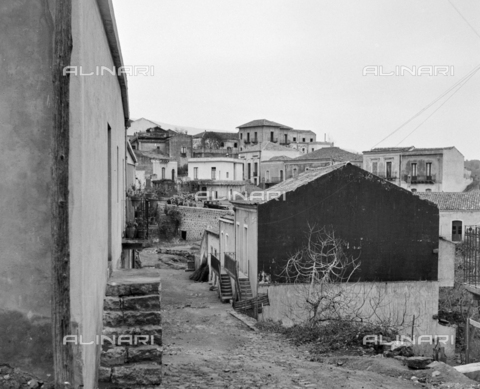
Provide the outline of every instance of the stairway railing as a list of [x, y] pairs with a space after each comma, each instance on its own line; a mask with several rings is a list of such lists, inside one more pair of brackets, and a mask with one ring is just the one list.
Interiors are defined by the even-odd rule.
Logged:
[[225, 265], [224, 267], [227, 272], [234, 280], [239, 300], [241, 300], [241, 291], [239, 283], [239, 276], [238, 278], [239, 270], [239, 266], [238, 262], [234, 259], [235, 253], [225, 253], [224, 255], [225, 261]]

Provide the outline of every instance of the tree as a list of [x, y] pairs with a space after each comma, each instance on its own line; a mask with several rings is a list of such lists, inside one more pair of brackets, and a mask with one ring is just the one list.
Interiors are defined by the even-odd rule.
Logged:
[[345, 296], [345, 289], [337, 287], [340, 282], [349, 282], [351, 278], [360, 265], [359, 259], [346, 254], [347, 242], [337, 237], [334, 231], [325, 227], [318, 228], [308, 225], [307, 242], [302, 248], [289, 258], [282, 272], [288, 282], [297, 285], [298, 292], [302, 294], [310, 315], [310, 320], [315, 322], [339, 319], [346, 313], [342, 306], [346, 305]]

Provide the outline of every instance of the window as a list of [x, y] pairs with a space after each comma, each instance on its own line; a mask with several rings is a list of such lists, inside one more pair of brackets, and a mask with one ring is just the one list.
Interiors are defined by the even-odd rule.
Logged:
[[270, 179], [270, 172], [271, 171], [267, 170], [265, 176], [265, 177], [268, 182]]
[[162, 179], [165, 179], [165, 169], [163, 166], [162, 171]]
[[250, 179], [251, 177], [251, 163], [248, 163], [248, 168], [247, 166], [248, 173], [247, 178]]
[[310, 142], [313, 142], [313, 138], [310, 138]]
[[221, 142], [220, 147], [224, 147], [224, 142]]
[[456, 220], [457, 221], [452, 221], [452, 241], [461, 241], [462, 239], [462, 221]]
[[243, 151], [243, 149], [244, 148], [240, 147], [240, 151]]
[[254, 141], [257, 142], [257, 132], [254, 132]]
[[293, 142], [296, 142], [296, 137], [293, 137]]
[[136, 148], [136, 146], [134, 145], [132, 145], [132, 149], [135, 150]]
[[305, 142], [305, 139], [307, 138], [302, 138], [302, 142]]
[[244, 139], [243, 138], [243, 133], [240, 133], [240, 140]]
[[302, 148], [302, 152], [305, 153], [305, 148]]
[[226, 177], [228, 180], [229, 176], [229, 172], [226, 172]]
[[237, 148], [237, 143], [235, 141], [234, 146], [234, 148]]
[[[182, 154], [186, 154], [187, 152], [187, 151], [186, 147], [182, 146], [181, 148], [181, 152]], [[161, 147], [158, 146], [157, 148], [159, 149]]]
[[431, 177], [432, 173], [431, 175], [431, 171], [432, 163], [426, 163], [426, 173], [427, 177]]
[[388, 179], [392, 178], [392, 162], [386, 162], [386, 178]]
[[411, 166], [411, 173], [412, 177], [416, 177], [417, 175], [417, 163], [412, 163]]
[[270, 141], [273, 142], [274, 138], [274, 132], [272, 132], [274, 131], [270, 132]]
[[216, 179], [216, 167], [212, 167], [211, 170], [211, 179], [214, 180]]
[[312, 152], [316, 149], [312, 148]]
[[198, 167], [194, 167], [194, 179], [198, 179]]
[[280, 181], [284, 181], [283, 180], [284, 171], [282, 170], [280, 170]]
[[378, 173], [378, 163], [376, 162], [372, 162], [372, 174], [377, 175]]
[[256, 161], [254, 164], [254, 177], [257, 177], [258, 175], [258, 164]]
[[247, 133], [247, 142], [250, 142], [250, 133]]

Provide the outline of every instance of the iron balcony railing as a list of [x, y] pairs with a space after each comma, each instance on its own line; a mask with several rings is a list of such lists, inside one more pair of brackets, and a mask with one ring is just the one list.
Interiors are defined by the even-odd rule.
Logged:
[[480, 285], [480, 226], [466, 226], [464, 236], [463, 250], [464, 262], [464, 282], [470, 285], [475, 286]]
[[434, 174], [430, 175], [418, 175], [414, 176], [408, 175], [404, 175], [404, 181], [408, 183], [428, 183], [432, 184], [436, 182], [436, 176], [437, 175]]

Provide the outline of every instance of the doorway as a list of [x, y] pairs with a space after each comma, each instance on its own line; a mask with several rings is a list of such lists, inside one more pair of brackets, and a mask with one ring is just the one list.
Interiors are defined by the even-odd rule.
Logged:
[[462, 221], [458, 221], [458, 220], [452, 222], [452, 241], [457, 242], [462, 241]]

